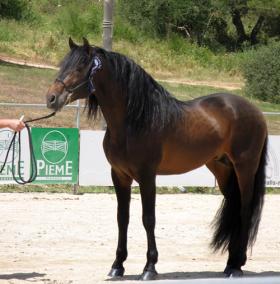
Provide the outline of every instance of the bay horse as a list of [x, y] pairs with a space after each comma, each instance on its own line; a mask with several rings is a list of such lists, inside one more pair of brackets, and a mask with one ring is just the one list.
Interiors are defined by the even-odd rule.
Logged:
[[265, 169], [268, 131], [263, 114], [254, 106], [244, 98], [232, 94], [216, 93], [184, 102], [176, 99], [137, 64], [132, 60], [121, 54], [90, 45], [87, 39], [83, 39], [83, 45], [78, 45], [69, 37], [70, 51], [61, 63], [58, 77], [49, 88], [46, 96], [48, 108], [59, 111], [67, 104], [78, 99], [85, 99], [89, 118], [95, 118], [99, 108], [108, 124], [103, 142], [104, 152], [111, 166], [111, 174], [118, 202], [117, 217], [119, 234], [115, 260], [108, 275], [112, 277], [124, 276], [123, 262], [127, 259], [127, 232], [129, 221], [129, 209], [131, 194], [131, 185], [133, 180], [139, 182], [142, 205], [142, 219], [147, 237], [147, 261], [140, 279], [145, 280], [155, 279], [157, 274], [155, 266], [158, 260], [158, 254], [154, 231], [155, 227], [156, 175], [180, 174], [206, 165], [216, 178], [224, 199], [215, 219], [215, 231], [211, 244], [214, 250], [228, 251], [228, 259], [224, 272], [226, 276], [242, 276], [241, 266], [245, 265], [247, 248], [253, 245], [257, 234], [265, 192]]

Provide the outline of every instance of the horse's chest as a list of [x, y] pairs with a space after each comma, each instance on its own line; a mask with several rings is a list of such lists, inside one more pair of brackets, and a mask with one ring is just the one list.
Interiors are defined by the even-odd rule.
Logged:
[[105, 140], [104, 143], [104, 149], [105, 155], [108, 161], [113, 168], [118, 169], [128, 174], [130, 172], [129, 167], [128, 159], [127, 158], [127, 154], [124, 148], [121, 144], [117, 143], [113, 143]]
[[124, 155], [123, 151], [117, 148], [113, 147], [110, 147], [105, 150], [105, 154], [107, 158], [107, 159], [112, 166], [121, 165], [125, 166], [126, 164], [125, 153]]

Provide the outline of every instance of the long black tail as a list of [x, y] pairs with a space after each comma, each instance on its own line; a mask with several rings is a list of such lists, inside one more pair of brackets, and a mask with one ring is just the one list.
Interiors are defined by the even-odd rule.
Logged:
[[[240, 192], [236, 175], [234, 169], [226, 187], [226, 194], [221, 206], [216, 215], [213, 225], [215, 230], [211, 245], [215, 252], [221, 248], [223, 252], [227, 249], [230, 242], [237, 244], [239, 235], [239, 231], [241, 227], [241, 218], [239, 213], [241, 208]], [[267, 137], [263, 147], [258, 169], [255, 176], [253, 195], [251, 205], [251, 211], [248, 217], [249, 219], [249, 238], [248, 245], [251, 246], [253, 245], [257, 235], [264, 200], [265, 188], [265, 171], [267, 148]]]

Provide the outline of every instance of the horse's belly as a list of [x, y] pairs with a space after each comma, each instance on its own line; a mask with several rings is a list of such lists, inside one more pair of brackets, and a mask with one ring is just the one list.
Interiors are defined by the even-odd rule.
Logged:
[[176, 174], [181, 174], [195, 169], [205, 164], [205, 161], [203, 160], [189, 161], [188, 163], [188, 159], [184, 159], [181, 157], [172, 157], [171, 159], [167, 159], [161, 162], [157, 170], [157, 174], [163, 175]]
[[183, 147], [179, 145], [176, 147], [164, 147], [162, 154], [162, 158], [157, 170], [157, 174], [179, 174], [187, 172], [195, 169], [205, 164], [219, 153], [219, 145], [210, 145], [206, 146], [205, 144], [201, 145], [196, 145], [188, 145], [187, 147]]

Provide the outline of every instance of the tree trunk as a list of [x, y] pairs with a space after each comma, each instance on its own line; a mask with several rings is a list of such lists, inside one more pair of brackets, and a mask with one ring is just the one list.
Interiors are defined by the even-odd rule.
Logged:
[[263, 23], [265, 19], [263, 15], [259, 16], [258, 20], [251, 32], [250, 37], [251, 46], [252, 45], [254, 45], [258, 43], [257, 35], [258, 35], [262, 27]]
[[231, 13], [232, 15], [232, 21], [236, 29], [237, 35], [237, 47], [240, 48], [243, 42], [247, 40], [249, 41], [250, 39], [248, 35], [246, 34], [243, 23], [241, 17], [240, 11], [237, 9], [233, 9]]
[[227, 28], [228, 26], [227, 21], [221, 18], [218, 18], [213, 21], [213, 24], [215, 28], [215, 33], [216, 33], [215, 37], [218, 42], [222, 45], [226, 47], [227, 51], [229, 51], [231, 52], [235, 50], [235, 41], [232, 37], [228, 35]]

